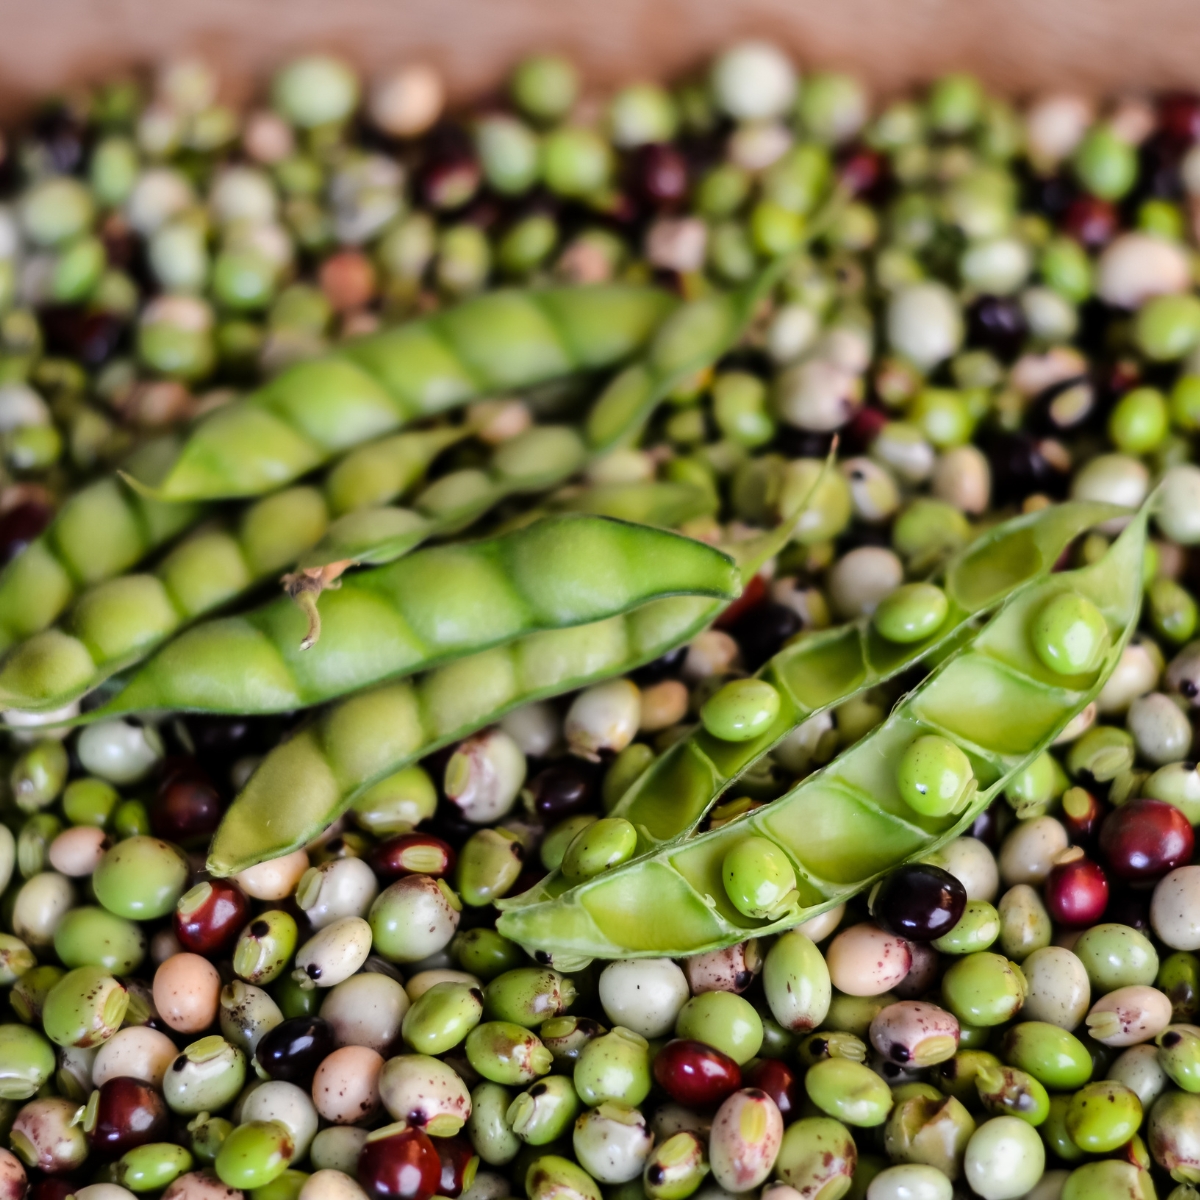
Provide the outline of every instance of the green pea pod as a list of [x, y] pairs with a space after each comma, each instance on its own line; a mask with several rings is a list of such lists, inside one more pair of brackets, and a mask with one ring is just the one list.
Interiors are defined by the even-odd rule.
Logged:
[[120, 694], [89, 717], [162, 709], [248, 714], [287, 711], [318, 704], [345, 694], [509, 642], [528, 633], [590, 623], [633, 608], [657, 597], [685, 594], [733, 599], [741, 588], [734, 560], [709, 545], [668, 532], [595, 517], [566, 515], [544, 519], [524, 529], [482, 541], [428, 548], [390, 565], [352, 575], [323, 601], [323, 636], [305, 652], [306, 616], [285, 596], [249, 613], [205, 622], [180, 636], [141, 667]]
[[[502, 935], [530, 949], [611, 958], [646, 955], [680, 957], [719, 948], [791, 927], [845, 900], [900, 863], [925, 856], [970, 826], [979, 811], [1001, 794], [1008, 781], [1036, 757], [1101, 690], [1137, 623], [1142, 599], [1141, 574], [1149, 509], [1146, 505], [1100, 561], [1086, 568], [1054, 574], [1018, 589], [973, 639], [960, 647], [898, 704], [886, 721], [828, 765], [764, 807], [603, 874], [534, 905], [508, 901], [496, 927]], [[1100, 610], [1112, 636], [1098, 668], [1073, 677], [1053, 673], [1035, 653], [1030, 626], [1049, 600], [1068, 592], [1080, 593]], [[924, 816], [904, 802], [898, 783], [898, 766], [915, 740], [925, 735], [938, 735], [967, 757], [977, 786], [964, 812]], [[727, 897], [721, 873], [726, 854], [749, 837], [765, 838], [786, 856], [795, 872], [797, 894], [783, 917], [759, 920], [743, 916]]]
[[[687, 642], [710, 623], [726, 602], [698, 596], [676, 596], [653, 600], [632, 611], [579, 627], [534, 633], [508, 645], [461, 659], [420, 677], [354, 695], [326, 709], [315, 720], [268, 754], [226, 813], [212, 843], [206, 868], [221, 877], [289, 852], [311, 840], [379, 780], [501, 718], [506, 713], [529, 702], [569, 692], [635, 669]], [[744, 583], [787, 542], [791, 522], [773, 532], [729, 548]]]
[[60, 625], [34, 635], [13, 648], [0, 664], [0, 706], [27, 711], [54, 711], [85, 695], [114, 674], [142, 660], [187, 625], [229, 603], [254, 586], [273, 577], [322, 535], [328, 525], [328, 510], [319, 490], [298, 486], [265, 498], [249, 507], [235, 527], [201, 529], [174, 548], [152, 573], [119, 576], [90, 588], [80, 596]]
[[[1018, 588], [1047, 574], [1070, 542], [1086, 530], [1124, 511], [1107, 504], [1079, 502], [1059, 505], [1015, 518], [991, 529], [955, 557], [945, 570], [945, 589], [950, 609], [938, 629], [918, 643], [900, 644], [881, 638], [868, 617], [818, 633], [782, 649], [756, 673], [780, 695], [780, 712], [769, 728], [757, 737], [741, 743], [721, 740], [699, 726], [661, 755], [624, 794], [608, 815], [627, 819], [638, 829], [638, 855], [652, 852], [692, 831], [725, 790], [798, 725], [901, 673], [922, 660], [953, 647], [978, 615], [996, 606]], [[507, 905], [522, 908], [562, 894], [564, 883], [556, 871]]]
[[493, 393], [525, 388], [573, 373], [615, 366], [639, 350], [674, 305], [673, 298], [659, 289], [616, 284], [523, 291], [502, 289], [481, 294], [443, 312], [348, 344], [327, 358], [295, 365], [247, 398], [218, 410], [196, 428], [156, 493], [163, 499], [174, 500], [253, 496], [283, 486], [339, 454], [409, 423]]
[[[83, 589], [120, 574], [191, 526], [203, 512], [199, 505], [168, 504], [139, 494], [118, 475], [108, 475], [86, 486], [66, 499], [48, 528], [0, 572], [0, 650], [51, 626]], [[164, 436], [137, 449], [126, 463], [127, 470], [149, 481], [156, 481], [169, 471], [179, 452], [179, 439]]]
[[689, 483], [651, 480], [625, 483], [598, 484], [550, 497], [546, 506], [552, 510], [592, 514], [667, 528], [676, 527], [693, 518], [710, 515], [715, 512], [719, 501], [712, 491]]

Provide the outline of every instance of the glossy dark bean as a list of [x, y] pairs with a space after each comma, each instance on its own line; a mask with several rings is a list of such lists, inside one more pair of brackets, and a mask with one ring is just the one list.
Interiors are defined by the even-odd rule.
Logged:
[[181, 898], [174, 915], [174, 929], [182, 945], [188, 950], [198, 954], [216, 956], [232, 946], [249, 915], [249, 900], [237, 885], [228, 879], [211, 879], [196, 887], [204, 890], [192, 889]]
[[631, 673], [630, 678], [641, 687], [669, 678], [677, 677], [681, 669], [687, 653], [687, 645], [677, 648]]
[[847, 152], [838, 165], [837, 171], [839, 182], [856, 197], [869, 196], [873, 198], [887, 185], [887, 160], [879, 153], [862, 146], [856, 146]]
[[655, 207], [669, 209], [676, 207], [686, 198], [688, 187], [687, 163], [682, 154], [673, 146], [665, 144], [651, 144], [639, 148], [630, 155], [629, 174], [631, 185], [641, 199]]
[[986, 450], [993, 478], [993, 491], [998, 504], [1019, 503], [1033, 493], [1045, 493], [1053, 497], [1063, 496], [1070, 475], [1049, 459], [1040, 440], [1026, 433], [1000, 434], [988, 440]]
[[479, 1160], [469, 1140], [461, 1135], [440, 1137], [433, 1141], [441, 1163], [440, 1181], [437, 1190], [437, 1195], [453, 1198], [459, 1197], [478, 1166]]
[[871, 900], [872, 917], [884, 928], [909, 940], [930, 941], [948, 932], [962, 918], [968, 897], [964, 886], [952, 873], [932, 865], [915, 863], [903, 866], [885, 876]]
[[223, 808], [218, 792], [213, 784], [194, 762], [185, 762], [166, 775], [149, 807], [152, 832], [158, 837], [186, 848], [204, 847], [219, 823]]
[[774, 1101], [786, 1123], [798, 1116], [800, 1107], [805, 1095], [802, 1081], [790, 1067], [778, 1059], [761, 1059], [744, 1074], [743, 1081], [745, 1086], [763, 1091]]
[[1185, 815], [1173, 805], [1159, 800], [1142, 798], [1130, 801], [1117, 807], [1105, 818], [1100, 830], [1099, 845], [1105, 861], [1113, 875], [1120, 879], [1132, 882], [1153, 881], [1191, 860], [1194, 847], [1194, 833]]
[[306, 1088], [310, 1084], [318, 1066], [335, 1048], [333, 1027], [322, 1018], [309, 1016], [289, 1019], [267, 1032], [259, 1042], [255, 1056], [258, 1063], [270, 1078], [295, 1083]]
[[116, 1077], [106, 1081], [98, 1090], [94, 1123], [88, 1128], [91, 1112], [85, 1117], [85, 1130], [91, 1147], [99, 1153], [116, 1157], [137, 1146], [163, 1140], [169, 1124], [169, 1113], [163, 1096], [148, 1083], [126, 1077]]
[[448, 843], [429, 834], [412, 832], [394, 835], [372, 847], [367, 857], [370, 866], [381, 879], [388, 882], [407, 874], [418, 873], [442, 877], [453, 872], [457, 855]]
[[1011, 360], [1020, 351], [1027, 332], [1027, 325], [1019, 302], [1013, 297], [982, 296], [967, 309], [968, 340], [971, 345], [988, 349], [1002, 359]]
[[982, 841], [993, 850], [998, 849], [1004, 834], [1010, 825], [1012, 817], [1012, 810], [1003, 798], [999, 798], [977, 815], [967, 835]]
[[758, 606], [728, 629], [738, 643], [746, 668], [754, 671], [781, 649], [784, 643], [801, 629], [802, 623], [798, 614], [788, 606], [769, 601]]
[[1110, 240], [1118, 230], [1120, 221], [1118, 212], [1114, 205], [1097, 197], [1081, 195], [1072, 202], [1063, 216], [1062, 231], [1075, 238], [1090, 250], [1098, 249]]
[[1149, 904], [1152, 893], [1148, 888], [1110, 887], [1109, 902], [1105, 912], [1105, 918], [1107, 922], [1125, 925], [1147, 934], [1151, 932], [1149, 917]]
[[548, 822], [555, 822], [564, 818], [589, 811], [594, 805], [595, 771], [577, 759], [545, 768], [530, 781], [529, 788], [535, 813]]
[[117, 314], [96, 310], [83, 305], [56, 305], [39, 309], [39, 319], [46, 338], [47, 349], [52, 353], [77, 359], [85, 365], [94, 368], [104, 365], [121, 347], [128, 338], [129, 322]]
[[875, 404], [867, 404], [858, 410], [843, 432], [842, 444], [846, 455], [861, 455], [867, 453], [884, 425], [892, 418], [885, 410]]
[[1107, 879], [1100, 865], [1081, 854], [1053, 867], [1046, 881], [1044, 891], [1047, 910], [1055, 923], [1076, 928], [1094, 924], [1100, 920], [1108, 905], [1109, 891]]
[[433, 1142], [424, 1131], [415, 1127], [408, 1127], [385, 1136], [368, 1140], [361, 1150], [357, 1167], [357, 1177], [360, 1184], [373, 1200], [427, 1200], [438, 1192], [442, 1173], [442, 1164]]
[[1200, 96], [1187, 92], [1168, 92], [1160, 97], [1157, 103], [1160, 133], [1163, 137], [1184, 148], [1200, 139]]
[[733, 1059], [705, 1043], [688, 1039], [676, 1039], [667, 1043], [653, 1060], [654, 1079], [673, 1100], [689, 1107], [707, 1108], [717, 1105], [741, 1086], [741, 1069]]
[[46, 529], [53, 515], [52, 507], [34, 500], [28, 500], [11, 507], [0, 515], [0, 565], [9, 562]]

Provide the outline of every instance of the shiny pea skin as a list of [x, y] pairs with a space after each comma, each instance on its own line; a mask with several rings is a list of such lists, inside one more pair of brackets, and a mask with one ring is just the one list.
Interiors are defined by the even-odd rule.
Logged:
[[461, 849], [457, 880], [459, 896], [464, 904], [473, 907], [483, 907], [504, 896], [520, 876], [524, 861], [524, 848], [519, 837], [513, 831], [501, 828], [490, 828], [475, 831]]
[[0, 1026], [0, 1101], [21, 1101], [29, 1099], [54, 1076], [56, 1064], [54, 1048], [39, 1032], [24, 1025], [4, 1024]]
[[578, 835], [599, 819], [594, 814], [582, 814], [566, 818], [551, 828], [542, 841], [539, 852], [539, 856], [543, 866], [548, 871], [559, 870], [567, 850]]
[[998, 939], [1002, 927], [999, 913], [991, 903], [981, 900], [969, 900], [964, 909], [963, 915], [952, 929], [931, 943], [938, 952], [955, 955], [967, 955], [988, 949]]
[[[1072, 1171], [1062, 1188], [1059, 1200], [1106, 1200], [1110, 1197], [1128, 1197], [1148, 1200], [1155, 1195], [1153, 1182], [1147, 1170], [1131, 1162], [1110, 1159], [1085, 1164]], [[1175, 1188], [1167, 1200], [1189, 1200], [1194, 1193], [1193, 1189]]]
[[796, 876], [793, 866], [781, 848], [765, 837], [747, 837], [727, 851], [722, 864], [722, 879], [727, 897], [743, 915], [756, 919], [777, 919], [796, 899]]
[[69, 911], [58, 924], [54, 934], [55, 953], [66, 967], [97, 966], [115, 975], [132, 974], [144, 959], [147, 946], [146, 937], [137, 924], [95, 906], [83, 906]]
[[415, 1052], [435, 1056], [441, 1054], [458, 1045], [481, 1020], [483, 1012], [483, 997], [478, 988], [461, 983], [443, 982], [434, 985], [415, 1000], [402, 1021], [402, 1035], [404, 1040]]
[[1050, 945], [1053, 929], [1051, 920], [1039, 893], [1028, 884], [1016, 884], [1000, 898], [998, 909], [1000, 920], [1000, 949], [1008, 958], [1020, 964], [1033, 953]]
[[1186, 951], [1176, 951], [1163, 960], [1154, 983], [1172, 1002], [1172, 1022], [1191, 1023], [1200, 1011], [1200, 960], [1193, 954]]
[[954, 1097], [975, 1113], [981, 1110], [977, 1081], [980, 1075], [989, 1070], [999, 1070], [1003, 1065], [995, 1055], [985, 1050], [965, 1049], [960, 1047], [959, 1052], [951, 1059], [934, 1067], [930, 1076], [931, 1080], [943, 1094]]
[[294, 1154], [294, 1143], [290, 1131], [281, 1121], [250, 1121], [236, 1127], [224, 1141], [215, 1159], [214, 1169], [218, 1177], [227, 1187], [245, 1190], [261, 1187], [271, 1182], [286, 1170]]
[[451, 942], [450, 951], [461, 969], [475, 976], [486, 984], [496, 977], [525, 963], [527, 959], [518, 946], [492, 929], [484, 926], [457, 933]]
[[777, 690], [764, 680], [752, 678], [732, 681], [726, 684], [705, 702], [701, 709], [700, 715], [703, 726], [712, 736], [724, 741], [737, 742], [749, 741], [766, 732], [778, 716], [782, 700]]
[[805, 1074], [805, 1085], [809, 1098], [822, 1111], [848, 1125], [860, 1127], [872, 1127], [884, 1124], [892, 1107], [893, 1097], [886, 1083], [866, 1065], [842, 1058], [830, 1058], [814, 1065]]
[[1072, 1140], [1085, 1152], [1102, 1154], [1110, 1152], [1125, 1144], [1140, 1128], [1143, 1114], [1141, 1102], [1131, 1089], [1120, 1083], [1110, 1080], [1100, 1080], [1083, 1085], [1072, 1097], [1066, 1115], [1066, 1128]]
[[468, 1060], [476, 1072], [484, 1078], [503, 1085], [524, 1085], [547, 1073], [554, 1062], [552, 1056], [533, 1032], [510, 1022], [486, 1022], [475, 1026], [466, 1037], [466, 1052]]
[[1072, 1091], [1080, 1087], [1090, 1079], [1093, 1067], [1092, 1059], [1083, 1043], [1068, 1031], [1042, 1021], [1020, 1022], [1008, 1030], [1002, 1044], [1002, 1055], [1006, 1062], [1027, 1072], [1052, 1092]]
[[974, 1025], [992, 1026], [1004, 1023], [1013, 1017], [1023, 1004], [1027, 991], [1026, 981], [1019, 967], [1001, 955], [983, 951], [960, 958], [952, 964], [942, 981], [942, 996], [947, 1007], [961, 1020]]
[[296, 1200], [304, 1185], [310, 1177], [309, 1173], [289, 1168], [268, 1184], [253, 1190], [249, 1200]]
[[570, 1008], [576, 997], [575, 985], [571, 979], [549, 968], [526, 967], [506, 972], [492, 980], [485, 989], [483, 995], [484, 1009], [489, 1020], [507, 1021], [529, 1028], [534, 1028]]
[[192, 1156], [184, 1147], [169, 1143], [149, 1143], [126, 1152], [115, 1165], [114, 1176], [116, 1182], [134, 1192], [160, 1191], [181, 1175], [191, 1169], [193, 1162]]
[[624, 862], [633, 856], [637, 845], [637, 830], [628, 820], [618, 817], [605, 817], [594, 822], [581, 831], [568, 846], [561, 864], [562, 875], [572, 884], [591, 878]]
[[834, 990], [831, 995], [829, 1010], [824, 1023], [827, 1028], [847, 1032], [863, 1040], [868, 1038], [871, 1023], [880, 1010], [899, 999], [889, 992], [878, 996], [864, 997], [851, 996]]
[[649, 1093], [651, 1085], [649, 1045], [645, 1038], [623, 1027], [616, 1027], [611, 1032], [592, 1039], [584, 1046], [576, 1060], [572, 1076], [576, 1091], [584, 1104], [594, 1107], [609, 1099], [635, 1107], [640, 1105]]
[[1159, 959], [1154, 945], [1143, 934], [1129, 926], [1105, 922], [1085, 930], [1072, 949], [1084, 965], [1094, 994], [1101, 995], [1130, 985], [1152, 985], [1159, 972]]
[[988, 1064], [981, 1067], [976, 1076], [976, 1086], [981, 1102], [990, 1115], [1013, 1115], [1034, 1126], [1040, 1125], [1049, 1114], [1049, 1095], [1041, 1083], [1028, 1073], [1012, 1067]]
[[1086, 1153], [1076, 1145], [1067, 1130], [1066, 1121], [1072, 1096], [1068, 1095], [1051, 1095], [1049, 1110], [1046, 1118], [1038, 1128], [1045, 1145], [1056, 1158], [1066, 1163], [1078, 1162], [1084, 1159]]
[[520, 1139], [530, 1145], [546, 1145], [567, 1134], [571, 1128], [580, 1109], [580, 1101], [570, 1078], [560, 1075], [549, 1075], [515, 1097], [506, 1113], [507, 1124]]
[[42, 1019], [45, 1034], [59, 1046], [85, 1048], [98, 1046], [115, 1034], [124, 1020], [129, 1004], [129, 992], [103, 968], [96, 966], [84, 966], [70, 971], [52, 987], [45, 1000]]
[[1076, 592], [1062, 592], [1046, 602], [1037, 613], [1031, 629], [1032, 646], [1042, 663], [1055, 674], [1070, 676], [1092, 671], [1098, 667], [1111, 642], [1111, 635], [1104, 617], [1090, 600]]
[[471, 1114], [466, 1124], [466, 1133], [476, 1152], [485, 1163], [494, 1166], [504, 1165], [513, 1160], [521, 1149], [522, 1141], [515, 1134], [506, 1116], [513, 1100], [513, 1093], [499, 1084], [484, 1081], [471, 1092]]
[[675, 1029], [676, 1036], [700, 1041], [726, 1054], [741, 1066], [759, 1053], [763, 1038], [762, 1023], [757, 1012], [747, 1000], [731, 992], [713, 991], [694, 996], [684, 1004], [677, 1017]]
[[925, 735], [915, 739], [904, 752], [897, 769], [897, 785], [903, 799], [914, 811], [926, 816], [944, 816], [960, 810], [974, 790], [975, 782], [969, 759], [961, 749], [946, 738], [936, 735]]
[[945, 621], [949, 606], [945, 592], [934, 584], [918, 582], [901, 585], [881, 601], [873, 616], [873, 623], [880, 636], [888, 641], [899, 644], [909, 644], [921, 641], [933, 635]]
[[91, 879], [97, 899], [111, 913], [130, 920], [145, 921], [166, 916], [172, 912], [187, 883], [189, 871], [186, 859], [177, 848], [159, 839], [146, 836], [134, 836], [117, 843], [104, 854]]
[[236, 974], [248, 983], [259, 986], [271, 983], [279, 977], [295, 952], [298, 933], [296, 922], [290, 914], [279, 908], [262, 913], [247, 925], [240, 933], [233, 952], [233, 967]]

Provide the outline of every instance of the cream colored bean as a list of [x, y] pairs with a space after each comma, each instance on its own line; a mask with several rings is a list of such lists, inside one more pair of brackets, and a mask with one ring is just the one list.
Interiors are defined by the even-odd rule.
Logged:
[[1158, 691], [1133, 700], [1129, 708], [1126, 724], [1134, 739], [1140, 758], [1157, 767], [1188, 758], [1194, 734], [1189, 719], [1171, 698]]
[[721, 1105], [714, 1117], [709, 1140], [709, 1157], [715, 1182], [731, 1194], [743, 1193], [762, 1184], [768, 1177], [779, 1151], [784, 1131], [783, 1119], [774, 1101], [766, 1094], [755, 1089], [745, 1089], [733, 1093]]
[[1095, 723], [1098, 711], [1097, 702], [1093, 701], [1074, 717], [1063, 730], [1054, 740], [1052, 744], [1056, 746], [1069, 744], [1077, 739]]
[[65, 915], [75, 905], [75, 889], [68, 878], [56, 872], [43, 872], [30, 877], [20, 888], [15, 899], [11, 920], [13, 933], [33, 949], [44, 949], [52, 946], [55, 931]]
[[1105, 683], [1096, 700], [1098, 711], [1104, 715], [1112, 715], [1126, 712], [1135, 699], [1152, 691], [1157, 685], [1163, 670], [1163, 658], [1156, 644], [1147, 640], [1140, 640], [1135, 637], [1125, 647], [1116, 667]]
[[307, 853], [302, 848], [289, 854], [260, 863], [237, 874], [233, 879], [246, 894], [255, 899], [267, 901], [277, 901], [285, 899], [293, 892], [309, 865]]
[[348, 1046], [337, 1050], [325, 1058], [317, 1069], [312, 1086], [312, 1097], [318, 1113], [325, 1120], [335, 1124], [355, 1124], [373, 1116], [380, 1107], [379, 1076], [384, 1060], [378, 1052], [364, 1046]]
[[238, 1122], [243, 1123], [254, 1121], [279, 1121], [290, 1130], [295, 1148], [295, 1159], [302, 1162], [318, 1129], [317, 1113], [312, 1099], [306, 1091], [293, 1083], [279, 1080], [269, 1080], [254, 1087], [248, 1094], [244, 1094], [238, 1108]]
[[1047, 946], [1030, 953], [1021, 965], [1028, 989], [1026, 999], [1021, 1011], [1022, 1019], [1042, 1021], [1070, 1030], [1076, 1028], [1087, 1012], [1091, 997], [1089, 980], [1083, 962], [1071, 950], [1056, 946]]
[[[297, 1196], [297, 1200], [367, 1200], [367, 1194], [350, 1175], [339, 1169], [324, 1168], [314, 1171], [304, 1182]], [[324, 1132], [335, 1133], [334, 1129]], [[365, 1131], [361, 1131], [365, 1140]]]
[[641, 710], [639, 728], [641, 732], [658, 732], [681, 722], [688, 712], [688, 690], [680, 680], [667, 679], [646, 688], [641, 692]]
[[1007, 890], [1000, 900], [998, 910], [1001, 921], [1000, 946], [1006, 956], [1016, 962], [1022, 962], [1033, 952], [1049, 945], [1052, 934], [1052, 922], [1039, 893], [1028, 884], [1017, 884]]
[[630, 743], [637, 732], [641, 714], [640, 690], [628, 679], [615, 679], [586, 689], [577, 696], [567, 711], [564, 723], [564, 731], [571, 751], [582, 757], [599, 761], [600, 752], [618, 753]]
[[208, 1028], [217, 1018], [221, 980], [216, 968], [206, 959], [194, 953], [180, 953], [169, 958], [158, 967], [153, 980], [153, 999], [159, 1014], [169, 1027], [180, 1033], [198, 1033]]
[[689, 644], [681, 672], [688, 681], [695, 682], [717, 675], [725, 674], [739, 660], [740, 650], [736, 641], [728, 634], [721, 630], [710, 629], [700, 634]]
[[1065, 828], [1054, 817], [1044, 816], [1018, 823], [1005, 837], [999, 856], [1000, 875], [1007, 887], [1022, 883], [1038, 886], [1044, 883], [1058, 855], [1067, 848], [1069, 841]]
[[561, 721], [557, 712], [549, 703], [536, 701], [518, 708], [501, 719], [500, 727], [516, 744], [523, 754], [529, 757], [545, 757], [555, 748], [561, 736]]
[[898, 556], [890, 549], [874, 546], [863, 546], [851, 550], [838, 559], [828, 573], [828, 594], [835, 612], [846, 621], [872, 614], [880, 602], [904, 582], [904, 568]]
[[113, 1183], [94, 1183], [78, 1189], [73, 1194], [77, 1200], [134, 1200], [134, 1193], [128, 1189]]
[[362, 967], [370, 953], [372, 942], [371, 926], [362, 917], [350, 916], [336, 921], [320, 930], [302, 946], [296, 955], [294, 977], [300, 980], [303, 986], [329, 988], [345, 981]]
[[382, 1053], [391, 1046], [399, 1035], [403, 1019], [410, 1006], [410, 999], [402, 985], [386, 975], [370, 972], [355, 975], [333, 988], [321, 1005], [320, 1015], [333, 1026], [335, 1042], [338, 1046], [355, 1045], [365, 1046]]
[[838, 934], [827, 948], [826, 959], [833, 986], [843, 993], [855, 996], [873, 996], [886, 993], [902, 981], [911, 968], [912, 958], [908, 943], [900, 937], [887, 933], [874, 924], [864, 923], [850, 927]]
[[130, 1026], [119, 1030], [111, 1039], [101, 1045], [93, 1063], [91, 1084], [98, 1089], [109, 1079], [123, 1076], [135, 1078], [161, 1089], [163, 1076], [178, 1053], [178, 1049], [170, 1038], [160, 1031], [146, 1026]]
[[1172, 1006], [1168, 997], [1156, 988], [1145, 985], [1130, 985], [1108, 993], [1093, 1005], [1086, 1019], [1088, 1031], [1095, 1040], [1107, 1046], [1122, 1047], [1138, 1044], [1153, 1039], [1171, 1023]]
[[966, 890], [968, 899], [992, 902], [999, 889], [999, 873], [995, 856], [986, 844], [974, 837], [960, 837], [946, 843], [932, 860], [959, 879]]
[[356, 857], [329, 860], [315, 868], [309, 868], [300, 879], [296, 892], [297, 903], [304, 911], [313, 929], [319, 930], [343, 918], [352, 916], [361, 917], [368, 911], [379, 891], [378, 879], [365, 861]]
[[933, 495], [967, 514], [976, 515], [986, 511], [990, 503], [991, 477], [988, 460], [976, 446], [968, 444], [951, 449], [939, 456], [934, 469], [932, 484]]
[[1154, 889], [1150, 910], [1151, 925], [1161, 941], [1174, 950], [1200, 950], [1200, 866], [1188, 865], [1173, 870], [1157, 883]]
[[689, 986], [683, 970], [668, 958], [623, 960], [609, 963], [600, 974], [598, 988], [600, 1002], [611, 1024], [623, 1026], [647, 1038], [657, 1038], [666, 1035], [673, 1029], [678, 1014], [689, 998]]
[[244, 1195], [240, 1190], [224, 1185], [212, 1171], [193, 1171], [180, 1176], [170, 1184], [162, 1194], [161, 1200], [243, 1200]]
[[1112, 1063], [1106, 1078], [1122, 1083], [1136, 1093], [1144, 1109], [1148, 1111], [1153, 1102], [1168, 1088], [1171, 1082], [1159, 1062], [1157, 1045], [1147, 1042], [1128, 1048]]
[[414, 975], [405, 982], [404, 989], [410, 1001], [414, 1002], [428, 990], [439, 983], [448, 982], [460, 983], [482, 990], [483, 984], [477, 977], [467, 972], [446, 968], [438, 968], [424, 971]]
[[48, 850], [48, 858], [51, 866], [62, 875], [74, 878], [91, 875], [110, 843], [105, 831], [94, 826], [81, 825], [64, 830], [52, 841]]
[[841, 922], [845, 914], [845, 904], [841, 903], [794, 927], [815, 943], [819, 943], [832, 934]]

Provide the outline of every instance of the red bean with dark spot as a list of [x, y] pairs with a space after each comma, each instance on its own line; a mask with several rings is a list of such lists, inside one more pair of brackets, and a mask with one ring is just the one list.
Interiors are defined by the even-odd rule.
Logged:
[[799, 1107], [804, 1096], [804, 1092], [801, 1082], [793, 1070], [779, 1059], [761, 1059], [744, 1074], [744, 1086], [762, 1091], [772, 1099], [786, 1122], [799, 1115]]
[[741, 1069], [732, 1058], [701, 1042], [688, 1039], [676, 1039], [667, 1043], [654, 1059], [653, 1070], [656, 1082], [677, 1102], [689, 1107], [704, 1108], [718, 1105], [742, 1085]]
[[448, 843], [429, 834], [411, 832], [394, 835], [372, 847], [368, 856], [369, 865], [382, 880], [388, 882], [405, 875], [417, 873], [440, 877], [448, 876], [453, 870], [456, 862], [455, 852]]
[[84, 1118], [84, 1127], [90, 1146], [99, 1153], [116, 1157], [135, 1147], [164, 1139], [169, 1123], [169, 1115], [165, 1101], [160, 1093], [149, 1084], [129, 1077], [116, 1077], [106, 1081], [90, 1098]]
[[1065, 852], [1062, 858], [1051, 870], [1044, 887], [1047, 910], [1056, 923], [1071, 927], [1083, 927], [1099, 922], [1108, 904], [1109, 893], [1108, 882], [1101, 867], [1076, 848]]
[[1176, 868], [1190, 862], [1194, 848], [1194, 832], [1184, 813], [1172, 804], [1160, 800], [1143, 798], [1132, 800], [1114, 809], [1105, 819], [1100, 831], [1100, 848], [1110, 870], [1117, 878], [1133, 882], [1155, 881]]
[[219, 956], [220, 952], [232, 946], [249, 916], [249, 900], [237, 885], [227, 879], [213, 879], [199, 884], [184, 894], [178, 901], [174, 915], [174, 927], [176, 935], [187, 950], [210, 957]]
[[357, 1177], [360, 1184], [373, 1200], [427, 1200], [438, 1192], [442, 1174], [442, 1165], [438, 1152], [429, 1136], [423, 1130], [410, 1126], [394, 1132], [378, 1131], [368, 1137], [361, 1150], [357, 1167]]

